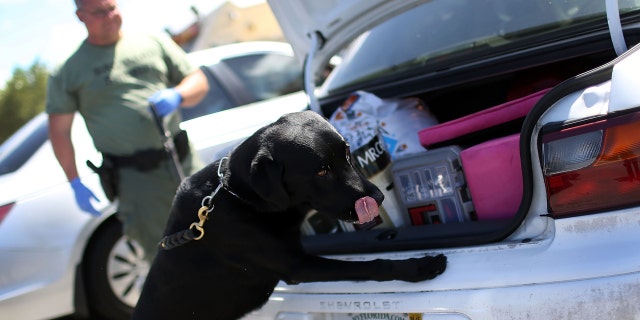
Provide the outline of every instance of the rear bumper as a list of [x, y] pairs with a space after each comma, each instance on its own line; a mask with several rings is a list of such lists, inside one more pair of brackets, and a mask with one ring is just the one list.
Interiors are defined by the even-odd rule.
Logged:
[[616, 319], [640, 319], [640, 276], [640, 272], [623, 275], [564, 282], [470, 290], [457, 290], [430, 292], [370, 294], [296, 294], [274, 293], [267, 304], [261, 309], [247, 316], [246, 319], [271, 319], [290, 320], [333, 319], [326, 314], [344, 315], [349, 314], [399, 314], [403, 313], [422, 314], [424, 319]]
[[[337, 320], [345, 317], [324, 316], [334, 314], [399, 314], [403, 313], [422, 314], [422, 318], [471, 319], [640, 319], [640, 256], [636, 254], [640, 236], [638, 230], [640, 215], [636, 208], [558, 220], [547, 219], [545, 231], [530, 241], [509, 241], [481, 246], [455, 248], [440, 252], [409, 252], [372, 255], [367, 258], [402, 259], [422, 254], [444, 253], [448, 258], [448, 267], [444, 273], [433, 280], [415, 283], [397, 281], [383, 282], [339, 282], [307, 283], [289, 286], [282, 284], [278, 286], [267, 304], [260, 310], [248, 315], [246, 319], [317, 320]], [[342, 257], [357, 260], [356, 256]]]

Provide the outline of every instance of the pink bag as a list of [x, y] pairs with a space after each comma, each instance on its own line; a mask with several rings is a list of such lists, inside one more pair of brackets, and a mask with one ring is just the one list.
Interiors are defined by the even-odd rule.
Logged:
[[517, 212], [521, 201], [523, 189], [519, 147], [519, 134], [515, 134], [506, 137], [492, 140], [463, 150], [460, 155], [465, 177], [478, 220], [510, 218]]
[[451, 140], [483, 130], [491, 128], [497, 125], [525, 117], [541, 97], [551, 89], [546, 89], [530, 95], [487, 109], [450, 121], [423, 129], [418, 132], [420, 142], [427, 150], [436, 144]]
[[[509, 136], [495, 139], [480, 143], [463, 150], [460, 154], [464, 174], [472, 200], [478, 220], [510, 218], [517, 212], [521, 201], [523, 189], [519, 147], [519, 133]], [[544, 94], [551, 89], [546, 89], [529, 95], [467, 116], [421, 130], [419, 134], [420, 142], [426, 149], [467, 135], [473, 135], [482, 130], [491, 128], [504, 123], [524, 118]]]

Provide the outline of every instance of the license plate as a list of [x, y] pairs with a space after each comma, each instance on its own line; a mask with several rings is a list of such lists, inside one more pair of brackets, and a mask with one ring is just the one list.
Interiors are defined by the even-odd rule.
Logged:
[[395, 314], [387, 313], [360, 313], [356, 314], [349, 313], [345, 314], [333, 314], [331, 318], [333, 320], [422, 320], [423, 318], [421, 313], [393, 313]]

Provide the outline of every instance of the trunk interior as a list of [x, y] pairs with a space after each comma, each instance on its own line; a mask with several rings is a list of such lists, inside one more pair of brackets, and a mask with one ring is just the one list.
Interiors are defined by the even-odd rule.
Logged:
[[[548, 47], [490, 61], [430, 72], [422, 70], [407, 75], [402, 80], [378, 79], [365, 88], [346, 88], [340, 92], [333, 92], [319, 101], [323, 112], [328, 119], [353, 90], [362, 90], [372, 93], [381, 98], [398, 98], [417, 97], [423, 101], [441, 125], [555, 86], [563, 81], [613, 60], [616, 56], [607, 34], [603, 34], [586, 45], [583, 38], [581, 46], [570, 43], [559, 44], [554, 48]], [[380, 227], [352, 232], [339, 228], [336, 221], [328, 221], [318, 217], [311, 217], [316, 231], [303, 233], [303, 243], [307, 251], [317, 254], [337, 254], [382, 252], [467, 246], [501, 241], [517, 229], [527, 213], [527, 208], [518, 208], [517, 202], [513, 213], [489, 219], [481, 219], [472, 205], [464, 221], [445, 223], [438, 218], [436, 222], [420, 218], [419, 224], [412, 220], [409, 224], [397, 227]], [[438, 143], [429, 147], [425, 157], [433, 150], [447, 149], [451, 146], [464, 150], [497, 139], [520, 133], [524, 117], [520, 118], [483, 130]], [[473, 203], [477, 200], [470, 196], [466, 181], [459, 191], [461, 201]], [[387, 192], [398, 187], [397, 182], [389, 185]], [[521, 191], [525, 193], [532, 187], [524, 185]], [[629, 43], [637, 43], [637, 33], [633, 38]], [[519, 154], [518, 142], [515, 146]], [[404, 214], [411, 214], [404, 209]]]

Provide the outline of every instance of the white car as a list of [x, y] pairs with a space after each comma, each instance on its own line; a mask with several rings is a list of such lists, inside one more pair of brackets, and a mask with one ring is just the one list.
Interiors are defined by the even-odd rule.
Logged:
[[[95, 149], [81, 117], [77, 115], [72, 130], [72, 138], [76, 147], [76, 160], [80, 175], [87, 185], [100, 199], [101, 217], [95, 218], [80, 210], [76, 204], [72, 190], [54, 156], [47, 133], [47, 115], [39, 114], [0, 146], [0, 319], [50, 319], [71, 314], [80, 317], [115, 319], [129, 319], [132, 308], [138, 297], [149, 266], [141, 259], [143, 253], [139, 245], [122, 236], [121, 226], [115, 215], [118, 203], [110, 203], [103, 194], [97, 177], [85, 164], [86, 159], [101, 164], [101, 156]], [[275, 42], [251, 42], [219, 47], [190, 54], [189, 58], [203, 69], [208, 77], [211, 90], [203, 102], [183, 114], [185, 119], [192, 119], [182, 123], [203, 160], [208, 162], [225, 153], [237, 143], [260, 127], [275, 120], [282, 114], [307, 109], [307, 99], [302, 91], [302, 70], [289, 45]]]
[[[398, 209], [388, 226], [355, 232], [338, 223], [329, 228], [311, 228], [303, 240], [308, 251], [342, 259], [359, 260], [379, 258], [400, 259], [445, 253], [449, 263], [445, 272], [433, 280], [416, 283], [398, 282], [331, 282], [278, 285], [266, 306], [248, 315], [246, 319], [294, 320], [421, 319], [640, 319], [640, 61], [640, 7], [640, 1], [576, 0], [434, 0], [430, 1], [358, 0], [326, 1], [300, 0], [267, 0], [298, 57], [306, 57], [305, 75], [312, 108], [328, 117], [347, 110], [350, 95], [358, 90], [385, 99], [420, 99], [439, 123], [413, 131], [424, 150], [392, 160], [394, 199], [388, 197], [382, 205]], [[314, 88], [326, 62], [338, 52], [343, 59], [320, 87]]]

